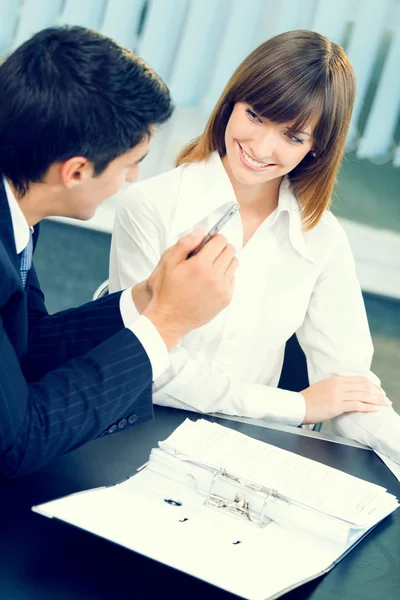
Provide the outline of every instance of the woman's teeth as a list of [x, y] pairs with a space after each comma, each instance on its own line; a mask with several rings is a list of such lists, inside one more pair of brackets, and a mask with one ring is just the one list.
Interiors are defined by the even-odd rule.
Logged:
[[254, 166], [258, 168], [265, 168], [269, 166], [269, 165], [265, 163], [261, 163], [253, 159], [241, 148], [241, 151], [245, 161]]

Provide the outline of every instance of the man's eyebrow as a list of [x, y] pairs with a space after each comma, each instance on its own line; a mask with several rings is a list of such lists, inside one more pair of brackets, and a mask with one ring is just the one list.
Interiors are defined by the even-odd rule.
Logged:
[[145, 154], [139, 159], [134, 163], [135, 165], [140, 163], [147, 157], [148, 153], [147, 151], [146, 154]]

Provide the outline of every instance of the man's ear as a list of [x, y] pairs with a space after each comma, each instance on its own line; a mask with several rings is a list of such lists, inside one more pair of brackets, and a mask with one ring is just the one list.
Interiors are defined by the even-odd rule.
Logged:
[[60, 172], [59, 173], [62, 184], [67, 188], [71, 188], [84, 182], [88, 179], [93, 176], [93, 164], [84, 157], [79, 156], [77, 157], [72, 157], [61, 164]]

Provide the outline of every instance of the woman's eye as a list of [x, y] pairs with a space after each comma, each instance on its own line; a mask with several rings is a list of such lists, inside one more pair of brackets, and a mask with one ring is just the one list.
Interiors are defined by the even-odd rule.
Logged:
[[260, 117], [253, 111], [251, 109], [247, 109], [247, 111], [246, 111], [249, 116], [251, 120], [256, 121], [260, 123], [262, 123], [262, 121]]
[[303, 144], [304, 142], [305, 141], [300, 138], [297, 138], [299, 137], [287, 133], [286, 135], [289, 140], [290, 141], [297, 144]]

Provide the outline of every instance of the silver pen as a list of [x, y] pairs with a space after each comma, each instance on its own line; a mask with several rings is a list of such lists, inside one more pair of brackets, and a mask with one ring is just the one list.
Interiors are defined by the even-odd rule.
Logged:
[[217, 222], [209, 231], [199, 246], [194, 250], [188, 254], [187, 259], [188, 259], [197, 254], [205, 245], [209, 241], [216, 235], [217, 235], [224, 226], [238, 211], [240, 207], [237, 203], [232, 203], [228, 210]]

